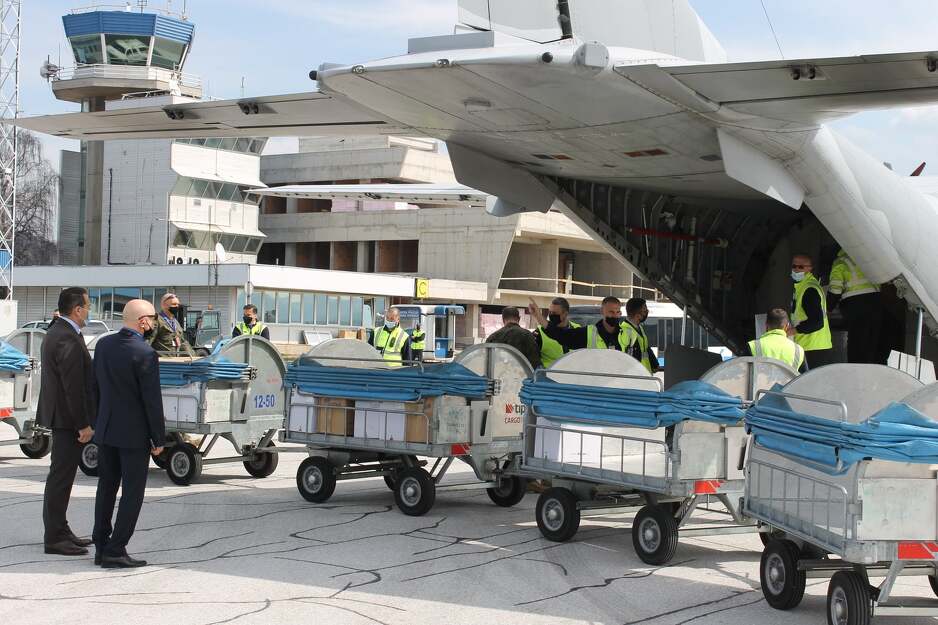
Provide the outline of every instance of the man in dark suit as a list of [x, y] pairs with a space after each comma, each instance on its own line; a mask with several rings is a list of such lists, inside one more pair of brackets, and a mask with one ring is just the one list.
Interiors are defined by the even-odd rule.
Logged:
[[49, 329], [41, 348], [41, 386], [37, 418], [39, 425], [52, 429], [52, 449], [50, 469], [45, 485], [43, 506], [44, 544], [45, 553], [72, 556], [85, 555], [92, 541], [79, 538], [72, 531], [67, 520], [67, 510], [83, 444], [90, 440], [93, 434], [92, 423], [96, 413], [92, 361], [81, 333], [89, 314], [90, 304], [87, 291], [79, 287], [63, 289], [58, 298], [59, 319]]
[[[125, 305], [123, 312], [123, 328], [116, 334], [99, 339], [95, 352], [94, 369], [98, 392], [98, 410], [95, 440], [99, 447], [99, 479], [95, 505], [95, 523], [93, 537], [96, 548], [95, 562], [105, 568], [128, 568], [145, 566], [147, 562], [129, 557], [126, 547], [134, 531], [144, 499], [150, 453], [160, 455], [165, 441], [164, 420], [157, 354], [144, 339], [157, 325], [157, 316], [151, 303], [144, 300], [132, 300]], [[116, 520], [112, 526], [112, 518], [119, 487], [121, 494]]]

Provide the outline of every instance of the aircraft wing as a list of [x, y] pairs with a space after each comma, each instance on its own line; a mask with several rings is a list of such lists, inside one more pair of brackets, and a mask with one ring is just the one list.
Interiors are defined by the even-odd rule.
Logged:
[[867, 110], [938, 103], [938, 51], [816, 59], [681, 66], [624, 65], [615, 67], [617, 73], [698, 112], [715, 112], [724, 106], [740, 114], [799, 123], [817, 123]]
[[394, 201], [430, 205], [454, 205], [478, 207], [485, 207], [488, 194], [457, 184], [400, 184], [320, 185], [295, 185], [256, 189], [252, 189], [251, 193], [263, 196], [312, 199], [332, 199]]
[[31, 130], [56, 136], [88, 140], [166, 138], [306, 136], [401, 133], [402, 128], [363, 106], [316, 91], [307, 93], [232, 100], [182, 103], [118, 109], [95, 113], [80, 113], [18, 118], [16, 125]]

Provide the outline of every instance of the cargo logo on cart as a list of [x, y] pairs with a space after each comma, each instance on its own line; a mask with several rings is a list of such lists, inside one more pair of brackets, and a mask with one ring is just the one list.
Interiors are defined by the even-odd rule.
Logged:
[[524, 404], [505, 403], [505, 412], [504, 423], [521, 423], [522, 417], [524, 415], [526, 408]]
[[938, 559], [938, 543], [932, 542], [900, 542], [898, 545], [898, 560], [934, 560]]
[[469, 455], [471, 451], [471, 446], [467, 443], [465, 444], [451, 444], [451, 455], [455, 457]]
[[694, 493], [698, 495], [717, 494], [724, 483], [722, 480], [701, 480], [695, 482]]
[[266, 394], [262, 395], [254, 395], [254, 407], [257, 409], [268, 408], [272, 408], [276, 406], [276, 394]]
[[13, 413], [13, 409], [11, 408], [0, 408], [0, 419], [3, 419], [11, 417]]

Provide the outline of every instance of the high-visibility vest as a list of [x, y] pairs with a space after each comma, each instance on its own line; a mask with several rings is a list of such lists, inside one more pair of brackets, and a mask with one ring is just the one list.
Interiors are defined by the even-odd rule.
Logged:
[[[546, 333], [543, 328], [539, 326], [538, 329], [541, 339], [541, 363], [543, 368], [547, 368], [566, 353], [565, 348], [557, 341], [549, 337]], [[582, 326], [571, 321], [568, 326], [575, 329]]]
[[792, 317], [792, 325], [796, 326], [807, 319], [803, 306], [803, 297], [810, 288], [816, 290], [819, 295], [823, 318], [823, 327], [817, 331], [805, 334], [797, 333], [794, 338], [795, 342], [807, 351], [823, 350], [832, 348], [832, 339], [827, 312], [827, 305], [825, 295], [819, 282], [813, 274], [808, 273], [801, 282], [795, 283], [794, 290], [794, 309]]
[[394, 367], [398, 367], [402, 366], [402, 352], [404, 345], [408, 338], [407, 334], [399, 325], [389, 332], [384, 326], [380, 326], [374, 329], [373, 336], [374, 347], [380, 351], [384, 359], [389, 366]]
[[640, 355], [639, 360], [649, 373], [653, 373], [653, 369], [649, 357], [649, 340], [642, 326], [633, 326], [629, 321], [623, 321], [621, 327], [621, 333], [626, 335], [629, 348], [637, 345]]
[[411, 337], [412, 345], [412, 349], [416, 352], [423, 352], [425, 348], [425, 343], [426, 335], [425, 331], [421, 330], [414, 330]]
[[784, 330], [776, 329], [768, 332], [758, 339], [749, 342], [750, 351], [754, 357], [770, 358], [781, 361], [796, 371], [800, 369], [804, 361], [804, 349], [789, 338]]
[[[596, 323], [587, 327], [587, 349], [616, 349], [616, 346], [608, 346], [600, 335]], [[630, 345], [624, 331], [620, 329], [618, 336], [618, 350], [627, 353]]]
[[841, 295], [844, 300], [857, 295], [879, 293], [879, 287], [867, 279], [862, 271], [842, 249], [833, 264], [830, 275], [829, 286], [829, 291], [836, 295]]
[[253, 326], [249, 326], [242, 321], [236, 326], [239, 331], [241, 335], [260, 335], [266, 327], [259, 322], [255, 323]]

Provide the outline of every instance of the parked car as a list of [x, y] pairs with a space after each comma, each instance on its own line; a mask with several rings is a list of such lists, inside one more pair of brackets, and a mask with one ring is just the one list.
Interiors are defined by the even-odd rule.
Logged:
[[[81, 332], [85, 342], [87, 344], [96, 337], [109, 331], [108, 327], [103, 321], [97, 320], [88, 320]], [[25, 329], [33, 329], [48, 330], [52, 320], [31, 321], [21, 326]]]

